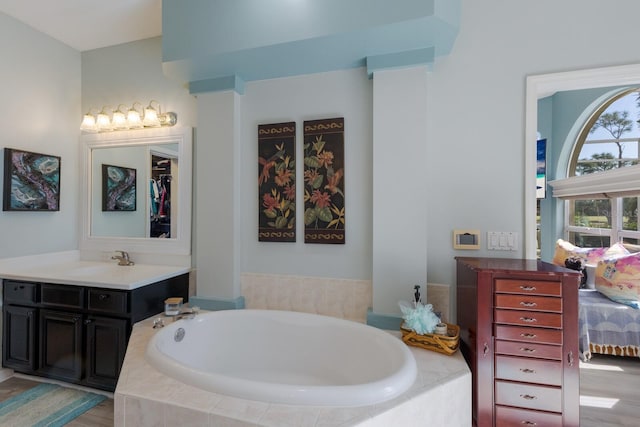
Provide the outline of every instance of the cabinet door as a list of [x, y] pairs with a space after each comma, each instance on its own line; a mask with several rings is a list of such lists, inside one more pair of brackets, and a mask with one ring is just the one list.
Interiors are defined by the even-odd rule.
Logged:
[[36, 333], [37, 309], [33, 308], [6, 305], [4, 309], [3, 336], [3, 366], [11, 368], [21, 372], [33, 372], [36, 368]]
[[82, 316], [78, 314], [48, 310], [40, 310], [40, 328], [39, 332], [40, 342], [40, 372], [52, 378], [74, 381], [78, 381], [82, 375]]
[[124, 319], [117, 319], [91, 316], [85, 321], [87, 337], [86, 346], [87, 369], [85, 381], [88, 385], [109, 390], [114, 390], [116, 385], [126, 350], [127, 341], [128, 321]]

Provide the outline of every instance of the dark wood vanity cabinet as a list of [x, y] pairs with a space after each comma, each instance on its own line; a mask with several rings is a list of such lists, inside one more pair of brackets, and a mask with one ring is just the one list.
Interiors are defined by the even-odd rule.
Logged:
[[580, 273], [540, 261], [533, 260], [457, 257], [457, 321], [461, 329], [461, 349], [472, 371], [473, 419], [477, 427], [495, 426], [579, 426], [578, 299]]
[[43, 376], [111, 391], [115, 390], [133, 323], [164, 311], [164, 301], [167, 297], [180, 296], [188, 301], [188, 273], [132, 290], [116, 290], [84, 286], [66, 285], [8, 280], [3, 280], [3, 366], [28, 374]]

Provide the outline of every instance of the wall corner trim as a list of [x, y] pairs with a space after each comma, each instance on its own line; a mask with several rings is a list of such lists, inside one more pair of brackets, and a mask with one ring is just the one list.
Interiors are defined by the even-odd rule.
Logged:
[[190, 94], [194, 94], [210, 92], [216, 92], [232, 90], [241, 95], [243, 95], [245, 90], [245, 81], [239, 75], [230, 75], [227, 76], [210, 79], [201, 80], [189, 82], [189, 90]]
[[435, 53], [435, 47], [429, 47], [425, 48], [417, 49], [378, 55], [368, 56], [366, 58], [367, 73], [370, 79], [375, 71], [381, 71], [387, 69], [393, 69], [402, 68], [420, 65], [426, 65], [430, 66], [433, 64]]

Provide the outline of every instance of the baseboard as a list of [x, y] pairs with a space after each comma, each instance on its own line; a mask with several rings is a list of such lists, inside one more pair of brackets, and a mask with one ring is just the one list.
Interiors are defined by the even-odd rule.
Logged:
[[403, 320], [400, 316], [374, 313], [370, 307], [367, 312], [367, 325], [376, 327], [380, 329], [390, 330], [394, 330], [396, 331], [400, 329], [400, 326]]
[[245, 308], [245, 304], [244, 297], [241, 296], [235, 299], [231, 299], [208, 297], [204, 297], [195, 295], [189, 298], [189, 306], [196, 306], [204, 310], [215, 311], [222, 310], [241, 309]]

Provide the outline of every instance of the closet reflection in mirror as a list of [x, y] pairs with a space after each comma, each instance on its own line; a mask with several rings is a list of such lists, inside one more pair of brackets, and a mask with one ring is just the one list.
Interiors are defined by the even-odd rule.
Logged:
[[[179, 147], [177, 143], [117, 146], [93, 147], [91, 151], [91, 208], [90, 235], [96, 237], [159, 238], [177, 238], [178, 207], [173, 202], [178, 196]], [[103, 211], [101, 206], [102, 182], [101, 171], [104, 164], [109, 165], [116, 164], [120, 166], [137, 170], [136, 199], [140, 202], [134, 211]]]

